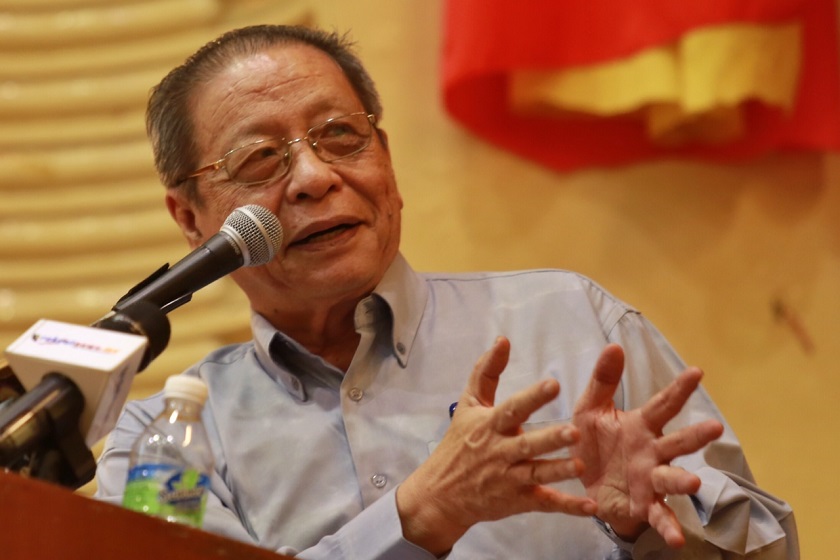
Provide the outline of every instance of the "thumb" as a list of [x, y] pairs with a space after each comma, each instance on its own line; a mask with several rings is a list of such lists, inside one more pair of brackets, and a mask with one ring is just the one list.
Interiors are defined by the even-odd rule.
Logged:
[[604, 348], [597, 361], [586, 389], [579, 399], [575, 407], [577, 412], [612, 406], [612, 400], [622, 375], [624, 366], [624, 351], [618, 344], [609, 344]]
[[493, 406], [500, 375], [508, 363], [510, 351], [510, 342], [506, 337], [498, 336], [492, 345], [477, 361], [471, 373], [466, 387], [459, 402], [470, 405], [479, 404], [486, 406]]

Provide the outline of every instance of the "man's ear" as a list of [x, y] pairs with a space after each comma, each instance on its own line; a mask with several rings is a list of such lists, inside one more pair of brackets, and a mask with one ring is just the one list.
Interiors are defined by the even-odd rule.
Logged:
[[181, 230], [185, 238], [188, 242], [191, 248], [195, 248], [199, 246], [204, 239], [203, 235], [196, 222], [196, 217], [193, 209], [193, 205], [180, 193], [174, 193], [168, 189], [165, 202], [170, 214]]

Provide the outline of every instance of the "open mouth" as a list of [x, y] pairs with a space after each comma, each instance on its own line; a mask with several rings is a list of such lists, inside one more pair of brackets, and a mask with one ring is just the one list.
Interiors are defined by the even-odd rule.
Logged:
[[291, 244], [294, 245], [302, 245], [311, 243], [328, 241], [340, 235], [344, 232], [357, 226], [357, 224], [343, 224], [314, 233]]

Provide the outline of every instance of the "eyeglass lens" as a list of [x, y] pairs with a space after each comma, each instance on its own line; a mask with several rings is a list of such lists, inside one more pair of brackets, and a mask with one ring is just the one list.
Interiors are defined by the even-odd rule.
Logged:
[[264, 182], [286, 174], [291, 164], [291, 144], [306, 140], [321, 160], [328, 163], [358, 153], [369, 145], [371, 134], [371, 124], [366, 114], [361, 113], [336, 118], [311, 128], [307, 133], [306, 137], [288, 141], [284, 139], [266, 139], [234, 150], [227, 155], [225, 166], [232, 181], [242, 184], [250, 184]]

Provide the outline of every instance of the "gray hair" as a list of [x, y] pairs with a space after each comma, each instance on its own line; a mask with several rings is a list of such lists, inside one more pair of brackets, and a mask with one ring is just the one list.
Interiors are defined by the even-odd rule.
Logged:
[[146, 114], [147, 133], [151, 141], [155, 165], [162, 183], [168, 188], [185, 187], [190, 198], [199, 201], [195, 179], [186, 176], [200, 165], [190, 110], [190, 99], [195, 90], [225, 68], [235, 58], [258, 53], [276, 45], [295, 43], [310, 45], [322, 51], [332, 58], [344, 72], [367, 112], [381, 119], [382, 107], [374, 82], [353, 50], [354, 44], [347, 36], [302, 26], [270, 25], [257, 25], [232, 30], [203, 46], [179, 66], [170, 71], [151, 91]]

